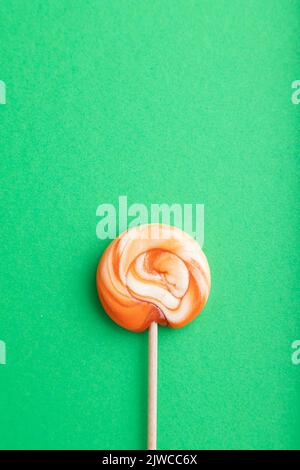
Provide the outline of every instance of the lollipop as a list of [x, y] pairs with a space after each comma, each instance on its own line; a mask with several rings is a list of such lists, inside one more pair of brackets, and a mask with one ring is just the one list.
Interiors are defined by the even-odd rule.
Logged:
[[182, 327], [194, 319], [200, 312], [206, 303], [210, 289], [210, 272], [208, 263], [204, 254], [195, 240], [186, 233], [175, 227], [157, 224], [152, 224], [135, 227], [123, 233], [108, 246], [100, 260], [97, 271], [97, 288], [100, 300], [106, 312], [116, 323], [122, 327], [135, 332], [139, 332], [149, 329], [148, 416], [148, 449], [156, 449], [157, 369], [157, 324], [168, 326], [174, 328]]

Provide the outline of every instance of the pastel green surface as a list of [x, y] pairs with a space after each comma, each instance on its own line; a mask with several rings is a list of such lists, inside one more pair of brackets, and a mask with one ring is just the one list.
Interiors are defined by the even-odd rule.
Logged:
[[96, 297], [95, 268], [107, 242], [96, 239], [96, 207], [103, 202], [116, 203], [119, 195], [127, 195], [130, 203], [205, 203], [205, 250], [212, 269], [212, 291], [207, 307], [193, 323], [180, 330], [159, 329], [159, 386], [158, 445], [160, 449], [300, 449], [300, 367], [291, 363], [291, 343], [300, 336], [299, 301], [299, 178], [299, 108], [291, 103], [291, 81], [299, 79], [300, 29], [300, 3], [292, 0], [208, 1], [10, 0], [1, 3], [0, 48], [0, 77], [7, 85], [7, 104], [0, 106], [0, 147], [2, 176], [1, 225], [2, 230], [0, 336], [7, 346], [7, 365], [0, 365], [0, 447], [4, 449], [127, 449], [146, 448], [147, 334], [133, 334], [119, 328], [105, 315]]

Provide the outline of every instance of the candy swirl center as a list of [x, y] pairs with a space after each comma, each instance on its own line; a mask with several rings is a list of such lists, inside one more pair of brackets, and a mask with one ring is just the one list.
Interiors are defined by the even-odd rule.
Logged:
[[152, 302], [161, 307], [165, 307], [171, 310], [178, 308], [181, 300], [188, 290], [189, 282], [189, 270], [183, 261], [177, 256], [170, 252], [158, 249], [153, 249], [139, 255], [131, 264], [128, 270], [126, 278], [127, 288], [134, 297], [141, 300]]

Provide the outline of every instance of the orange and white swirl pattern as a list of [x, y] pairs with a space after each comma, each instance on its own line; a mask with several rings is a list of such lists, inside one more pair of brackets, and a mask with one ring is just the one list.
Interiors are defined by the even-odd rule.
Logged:
[[210, 271], [208, 263], [204, 254], [195, 240], [189, 235], [177, 228], [158, 224], [151, 224], [135, 227], [123, 233], [108, 246], [100, 260], [97, 271], [97, 286], [99, 297], [106, 312], [119, 325], [129, 330], [138, 332], [147, 329], [152, 321], [175, 328], [181, 327], [193, 320], [203, 308], [207, 300], [210, 289]]

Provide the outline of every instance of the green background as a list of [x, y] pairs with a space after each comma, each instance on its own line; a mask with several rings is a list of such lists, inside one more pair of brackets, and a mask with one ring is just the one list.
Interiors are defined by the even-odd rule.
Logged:
[[0, 148], [2, 176], [1, 225], [2, 232], [0, 337], [7, 345], [7, 365], [0, 365], [0, 447], [6, 449], [125, 449], [146, 448], [147, 333], [134, 334], [117, 327], [103, 312], [95, 292], [95, 271], [98, 260], [108, 242], [96, 238], [96, 207], [104, 202], [117, 204], [119, 195], [127, 195], [129, 203], [205, 203], [205, 250], [212, 269], [212, 292], [206, 309], [193, 323], [180, 330], [159, 328], [159, 383], [158, 448], [163, 449], [291, 449], [300, 448], [300, 368], [291, 363], [291, 343], [299, 337], [299, 177], [299, 107], [291, 103], [291, 82], [299, 78], [300, 30], [300, 2], [291, 0], [237, 1], [147, 0], [9, 0], [1, 2], [0, 49], [0, 77], [7, 85], [7, 104], [0, 107]]

